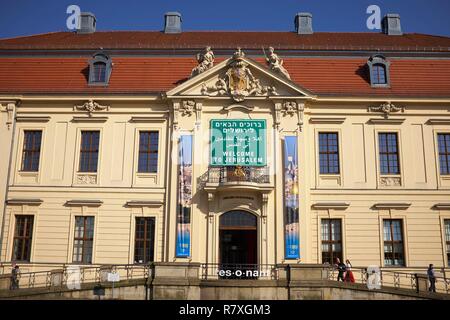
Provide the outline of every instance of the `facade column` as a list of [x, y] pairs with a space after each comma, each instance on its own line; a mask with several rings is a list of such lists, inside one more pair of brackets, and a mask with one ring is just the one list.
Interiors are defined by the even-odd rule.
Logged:
[[6, 205], [5, 205], [8, 195], [8, 188], [10, 177], [10, 172], [14, 146], [15, 124], [15, 118], [16, 110], [20, 102], [16, 101], [0, 101], [0, 143], [1, 149], [0, 151], [3, 156], [0, 159], [0, 235], [0, 261], [4, 261], [8, 260], [6, 256], [6, 243], [7, 239], [5, 238], [6, 228], [5, 224], [6, 214]]

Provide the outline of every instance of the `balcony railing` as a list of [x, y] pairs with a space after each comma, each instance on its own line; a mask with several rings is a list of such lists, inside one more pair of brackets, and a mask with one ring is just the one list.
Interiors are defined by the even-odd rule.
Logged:
[[230, 166], [224, 167], [209, 167], [207, 172], [204, 173], [199, 179], [199, 186], [203, 187], [207, 183], [221, 184], [245, 182], [249, 183], [266, 184], [270, 183], [269, 168], [268, 166], [262, 167], [234, 166]]

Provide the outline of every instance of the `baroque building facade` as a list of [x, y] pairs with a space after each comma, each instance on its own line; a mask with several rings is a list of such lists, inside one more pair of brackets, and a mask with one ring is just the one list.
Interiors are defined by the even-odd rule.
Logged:
[[131, 264], [155, 261], [224, 264], [334, 263], [336, 258], [350, 259], [355, 266], [378, 265], [385, 268], [422, 269], [431, 263], [440, 268], [449, 267], [450, 247], [450, 38], [402, 33], [387, 26], [382, 34], [316, 33], [309, 29], [310, 15], [296, 15], [296, 32], [182, 32], [180, 15], [167, 14], [165, 32], [97, 32], [92, 24], [79, 33], [64, 32], [0, 40], [0, 136], [2, 155], [0, 162], [1, 222], [0, 261], [4, 266], [17, 261], [23, 270], [37, 270], [40, 264]]

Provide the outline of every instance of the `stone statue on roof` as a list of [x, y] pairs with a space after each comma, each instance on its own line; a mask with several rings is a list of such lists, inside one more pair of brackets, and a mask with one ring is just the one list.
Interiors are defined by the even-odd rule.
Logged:
[[269, 53], [270, 54], [266, 55], [266, 60], [269, 65], [270, 69], [276, 72], [285, 76], [286, 78], [290, 79], [290, 76], [286, 69], [283, 66], [283, 61], [278, 55], [274, 53], [274, 49], [273, 47], [269, 47]]
[[207, 46], [204, 53], [198, 53], [196, 57], [198, 64], [194, 69], [193, 67], [191, 74], [191, 78], [208, 70], [213, 67], [214, 63], [214, 59], [215, 57], [213, 51], [212, 51], [210, 46]]

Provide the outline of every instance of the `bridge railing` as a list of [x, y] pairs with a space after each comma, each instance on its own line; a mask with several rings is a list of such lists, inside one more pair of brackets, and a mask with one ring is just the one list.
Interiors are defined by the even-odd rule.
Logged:
[[87, 266], [65, 265], [59, 268], [45, 271], [25, 272], [19, 271], [15, 282], [10, 272], [0, 275], [0, 289], [21, 289], [44, 288], [50, 288], [65, 287], [74, 289], [84, 284], [93, 283], [103, 283], [108, 282], [108, 273], [115, 273], [119, 275], [120, 280], [144, 279], [150, 277], [152, 270], [151, 265], [126, 264], [128, 265], [113, 265]]
[[[393, 270], [392, 269], [380, 268], [379, 279], [379, 284], [383, 287], [387, 287], [399, 289], [405, 289], [418, 291], [419, 279], [419, 275], [423, 278], [427, 278], [425, 269], [412, 270], [408, 272]], [[352, 267], [351, 269], [355, 282], [358, 283], [367, 285], [370, 276], [366, 268], [358, 267]], [[439, 293], [450, 294], [450, 279], [446, 277], [445, 272], [444, 275], [436, 277], [436, 292]], [[329, 266], [328, 280], [338, 280], [338, 269], [334, 266]], [[344, 272], [344, 280], [346, 279]]]

